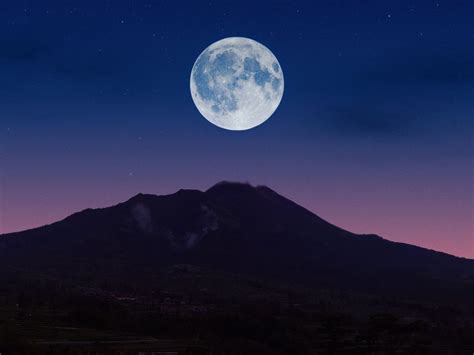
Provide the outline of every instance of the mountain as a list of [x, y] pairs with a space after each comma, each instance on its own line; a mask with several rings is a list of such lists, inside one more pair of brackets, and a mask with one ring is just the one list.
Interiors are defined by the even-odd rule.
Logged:
[[358, 235], [334, 226], [267, 187], [239, 183], [221, 182], [204, 192], [195, 190], [180, 190], [172, 195], [160, 196], [139, 194], [125, 202], [108, 208], [84, 210], [56, 223], [35, 229], [0, 236], [0, 264], [4, 269], [19, 270], [29, 273], [40, 273], [49, 277], [72, 281], [77, 284], [106, 283], [112, 287], [120, 284], [149, 285], [159, 271], [171, 265], [187, 264], [244, 275], [259, 279], [324, 288], [347, 290], [371, 294], [399, 295], [408, 298], [470, 300], [474, 294], [474, 261], [406, 244], [392, 242], [375, 235]]

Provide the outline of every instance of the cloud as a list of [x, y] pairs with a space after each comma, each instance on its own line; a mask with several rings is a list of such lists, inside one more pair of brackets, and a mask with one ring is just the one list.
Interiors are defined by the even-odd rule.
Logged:
[[153, 232], [155, 228], [151, 215], [150, 211], [147, 206], [141, 203], [134, 205], [131, 212], [134, 219], [141, 231], [145, 233], [151, 233]]
[[370, 82], [382, 83], [388, 86], [395, 85], [403, 85], [409, 88], [412, 86], [430, 86], [447, 85], [474, 84], [474, 51], [465, 49], [459, 49], [431, 50], [411, 50], [405, 49], [401, 50], [399, 54], [394, 54], [389, 58], [385, 58], [379, 61], [379, 65], [367, 68], [358, 74], [358, 79]]
[[50, 48], [41, 42], [39, 41], [28, 39], [0, 39], [0, 60], [16, 63], [30, 62], [38, 59], [42, 56], [50, 52]]
[[474, 52], [463, 48], [440, 49], [440, 48], [425, 47], [417, 49], [401, 48], [398, 53], [392, 52], [385, 53], [382, 58], [360, 66], [350, 77], [350, 81], [345, 87], [351, 88], [350, 94], [328, 98], [329, 104], [318, 111], [317, 127], [348, 136], [403, 137], [430, 130], [434, 126], [442, 126], [445, 121], [449, 127], [453, 127], [454, 118], [450, 113], [457, 109], [453, 105], [452, 97], [459, 97], [458, 104], [468, 95], [470, 87], [474, 87]]
[[62, 62], [55, 65], [54, 70], [57, 74], [71, 78], [76, 79], [84, 80], [97, 79], [107, 79], [114, 78], [118, 76], [122, 73], [126, 71], [124, 65], [122, 70], [119, 70], [117, 66], [113, 64], [101, 63], [94, 63], [91, 61], [87, 62], [78, 63], [74, 62]]
[[356, 104], [358, 105], [344, 105], [328, 107], [324, 116], [323, 125], [327, 128], [343, 133], [351, 135], [376, 135], [380, 136], [397, 135], [405, 132], [414, 120], [414, 116], [404, 115], [397, 112], [382, 109], [368, 105]]

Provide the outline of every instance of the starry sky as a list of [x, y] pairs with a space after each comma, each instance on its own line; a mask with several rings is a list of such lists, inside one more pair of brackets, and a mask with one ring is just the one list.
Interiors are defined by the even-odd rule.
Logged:
[[[473, 183], [474, 51], [474, 2], [470, 0], [323, 1], [273, 1], [43, 0], [4, 0], [0, 5], [0, 233], [22, 230], [52, 222], [89, 207], [102, 207], [121, 202], [140, 192], [166, 195], [182, 188], [206, 189], [221, 180], [245, 181], [268, 186], [337, 225], [357, 233], [376, 233], [390, 240], [409, 243], [473, 259]], [[269, 47], [278, 59], [285, 74], [285, 92], [280, 107], [268, 121], [252, 130], [241, 132], [227, 131], [209, 124], [194, 107], [189, 90], [189, 75], [195, 59], [210, 43], [229, 36], [250, 37]]]

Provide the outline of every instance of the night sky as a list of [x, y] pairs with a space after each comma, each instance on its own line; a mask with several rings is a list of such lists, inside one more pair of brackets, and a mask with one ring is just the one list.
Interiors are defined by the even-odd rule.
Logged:
[[[357, 233], [375, 233], [390, 239], [473, 258], [472, 142], [474, 109], [474, 2], [469, 0], [411, 1], [197, 1], [119, 0], [44, 1], [4, 0], [0, 4], [0, 233], [22, 230], [52, 222], [89, 207], [102, 207], [124, 201], [137, 193], [170, 194], [181, 188], [206, 189], [221, 180], [244, 181], [268, 186], [337, 225]], [[279, 108], [269, 120], [252, 130], [239, 132], [222, 130], [206, 121], [193, 105], [189, 90], [189, 74], [196, 58], [209, 44], [228, 36], [251, 37], [268, 47], [277, 56], [285, 76], [285, 92]]]

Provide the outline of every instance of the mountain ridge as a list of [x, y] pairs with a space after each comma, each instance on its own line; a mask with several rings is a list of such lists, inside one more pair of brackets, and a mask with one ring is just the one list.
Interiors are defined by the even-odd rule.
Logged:
[[46, 227], [52, 226], [82, 215], [104, 210], [132, 203], [143, 202], [143, 199], [164, 199], [183, 194], [205, 194], [223, 188], [233, 188], [260, 191], [271, 194], [292, 204], [303, 210], [307, 213], [318, 218], [322, 221], [352, 235], [365, 238], [380, 239], [392, 243], [414, 247], [449, 256], [460, 259], [470, 260], [474, 260], [466, 257], [450, 254], [446, 252], [426, 247], [403, 242], [394, 241], [373, 233], [354, 233], [337, 226], [334, 224], [325, 220], [310, 210], [279, 194], [269, 187], [265, 185], [252, 185], [248, 182], [242, 182], [223, 180], [202, 191], [197, 189], [180, 189], [173, 193], [160, 195], [156, 194], [140, 192], [126, 200], [112, 205], [103, 207], [87, 208], [73, 213], [57, 221], [47, 224], [19, 231], [4, 233], [0, 234], [0, 238], [4, 237], [8, 237], [32, 231]]
[[202, 194], [211, 193], [222, 188], [243, 189], [250, 191], [261, 191], [264, 193], [269, 193], [294, 205], [309, 214], [316, 217], [322, 221], [354, 236], [366, 238], [378, 239], [396, 244], [419, 248], [440, 254], [453, 257], [455, 258], [474, 261], [474, 259], [451, 254], [438, 250], [403, 242], [394, 241], [373, 233], [354, 233], [339, 227], [332, 223], [325, 220], [312, 211], [279, 194], [269, 187], [265, 185], [252, 185], [248, 182], [242, 182], [223, 180], [213, 185], [204, 191], [196, 189], [180, 189], [173, 193], [160, 195], [149, 193], [138, 193], [126, 200], [109, 206], [92, 208], [87, 208], [73, 213], [57, 221], [36, 227], [18, 231], [0, 234], [0, 238], [5, 237], [9, 237], [27, 232], [33, 231], [58, 224], [79, 216], [109, 209], [133, 203], [143, 203], [145, 199], [150, 200], [170, 198], [184, 194]]

